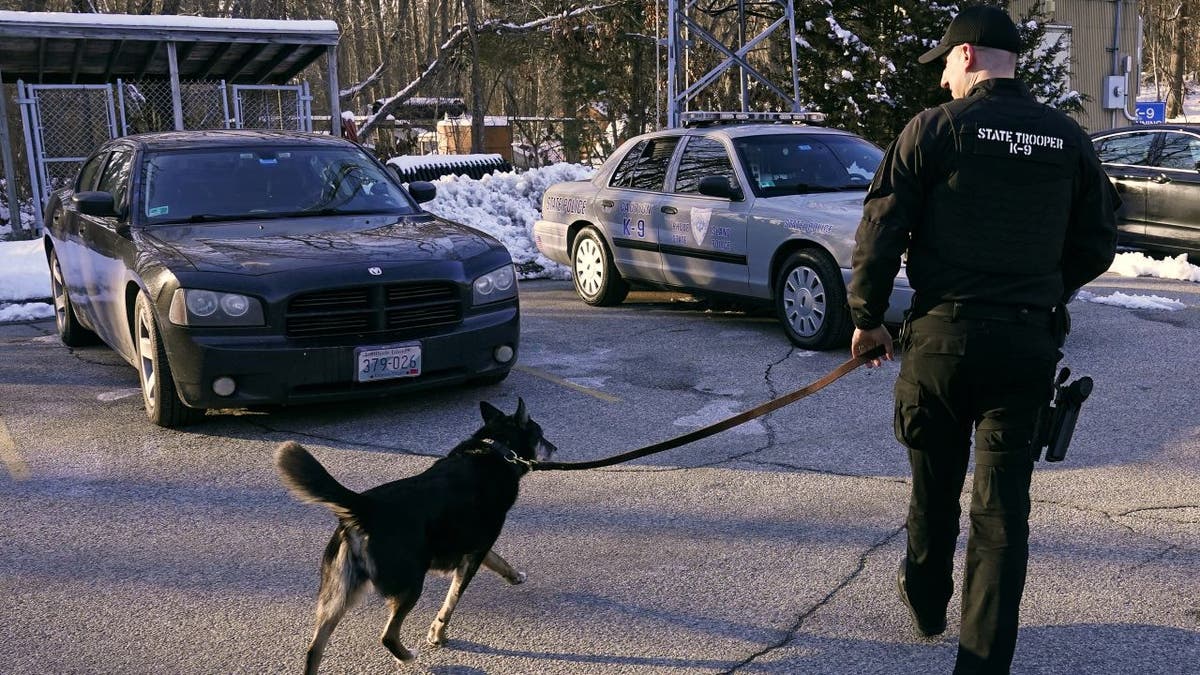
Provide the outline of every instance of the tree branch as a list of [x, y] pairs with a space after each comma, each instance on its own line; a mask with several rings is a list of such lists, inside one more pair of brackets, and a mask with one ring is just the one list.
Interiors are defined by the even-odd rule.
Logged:
[[339, 98], [342, 103], [346, 104], [365, 89], [380, 79], [387, 63], [385, 59], [376, 69], [372, 74], [362, 81], [348, 88], [339, 91]]
[[[360, 138], [365, 138], [376, 126], [379, 122], [388, 116], [442, 69], [445, 57], [460, 46], [470, 33], [470, 27], [461, 24], [453, 27], [448, 37], [439, 47], [437, 56], [417, 77], [391, 97], [384, 100], [379, 110], [365, 121], [359, 132]], [[479, 23], [474, 30], [478, 33], [490, 32], [499, 35], [507, 35], [527, 33], [540, 30], [555, 22], [588, 13], [601, 11], [626, 4], [618, 1], [603, 4], [586, 6], [541, 18], [522, 24], [514, 24], [502, 19], [489, 19]]]

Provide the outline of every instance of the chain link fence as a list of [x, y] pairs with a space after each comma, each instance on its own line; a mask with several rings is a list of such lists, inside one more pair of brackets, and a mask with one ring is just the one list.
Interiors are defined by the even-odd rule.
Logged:
[[36, 91], [38, 113], [31, 121], [36, 127], [42, 157], [43, 175], [47, 192], [69, 185], [83, 161], [102, 143], [112, 137], [114, 129], [112, 91], [106, 86], [73, 87], [36, 85], [29, 88]]
[[[120, 105], [123, 113], [124, 129], [125, 134], [132, 134], [174, 130], [175, 126], [170, 82], [160, 80], [120, 81]], [[180, 81], [181, 104], [185, 129], [228, 128], [229, 115], [224, 82], [217, 80]]]
[[287, 130], [298, 130], [302, 131], [311, 129], [301, 88], [274, 87], [270, 88], [234, 86], [235, 110], [243, 128]]

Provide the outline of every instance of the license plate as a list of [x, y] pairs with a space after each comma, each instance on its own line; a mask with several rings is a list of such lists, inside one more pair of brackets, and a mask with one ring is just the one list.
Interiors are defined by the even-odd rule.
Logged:
[[357, 365], [355, 373], [355, 381], [362, 382], [419, 376], [421, 372], [421, 346], [416, 344], [378, 348], [358, 348], [355, 353]]

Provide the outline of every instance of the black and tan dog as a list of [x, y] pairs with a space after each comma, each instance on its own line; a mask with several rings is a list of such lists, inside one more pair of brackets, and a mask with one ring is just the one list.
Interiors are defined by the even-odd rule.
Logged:
[[323, 554], [317, 613], [317, 626], [306, 656], [306, 675], [315, 675], [331, 633], [369, 580], [387, 601], [391, 614], [382, 634], [382, 643], [398, 660], [409, 661], [416, 655], [401, 643], [400, 626], [418, 599], [428, 570], [453, 572], [453, 579], [443, 604], [425, 638], [434, 647], [445, 643], [447, 625], [459, 599], [481, 564], [516, 585], [527, 578], [491, 549], [518, 494], [519, 479], [530, 470], [529, 461], [546, 459], [556, 448], [544, 438], [540, 426], [530, 418], [521, 399], [516, 412], [509, 416], [486, 402], [480, 403], [484, 426], [421, 474], [356, 493], [338, 483], [310, 453], [293, 441], [282, 444], [276, 451], [276, 464], [287, 487], [301, 500], [323, 504], [335, 513], [340, 521]]

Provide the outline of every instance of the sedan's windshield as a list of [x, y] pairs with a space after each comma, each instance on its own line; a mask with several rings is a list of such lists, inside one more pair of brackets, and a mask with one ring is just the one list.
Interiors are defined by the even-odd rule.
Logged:
[[869, 185], [884, 153], [876, 146], [856, 136], [833, 134], [802, 134], [792, 133], [738, 137], [734, 141], [734, 145], [756, 196], [763, 197], [844, 190], [865, 190]]
[[141, 206], [143, 219], [150, 225], [183, 222], [201, 222], [239, 219], [373, 213], [414, 213], [416, 209], [400, 187], [391, 181], [377, 165], [356, 148], [316, 147], [242, 147], [150, 152], [145, 160]]

